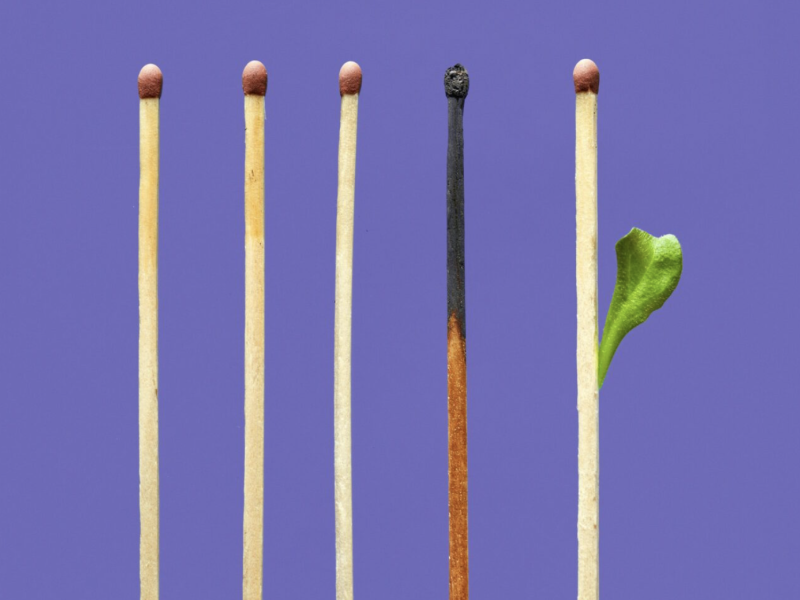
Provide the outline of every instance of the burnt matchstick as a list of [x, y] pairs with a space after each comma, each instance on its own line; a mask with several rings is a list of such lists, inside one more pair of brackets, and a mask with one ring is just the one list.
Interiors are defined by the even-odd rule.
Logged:
[[464, 104], [469, 88], [469, 76], [463, 65], [457, 64], [445, 71], [444, 82], [448, 105], [447, 200], [447, 302], [448, 322], [447, 326], [448, 350], [448, 459], [449, 523], [449, 580], [450, 600], [468, 600], [469, 591], [468, 539], [467, 394], [465, 303], [464, 180], [463, 119]]
[[351, 446], [351, 344], [355, 177], [358, 103], [362, 80], [361, 68], [354, 62], [347, 62], [342, 66], [339, 76], [341, 103], [338, 174], [336, 245], [334, 349], [334, 433], [336, 564], [336, 600], [353, 600], [352, 477]]
[[141, 69], [138, 78], [138, 88], [140, 100], [140, 157], [138, 282], [139, 296], [139, 427], [140, 579], [140, 599], [145, 600], [157, 600], [159, 596], [159, 459], [158, 402], [158, 209], [160, 122], [159, 113], [163, 79], [162, 72], [156, 65], [148, 64]]
[[245, 341], [245, 447], [243, 553], [243, 600], [262, 600], [263, 549], [264, 457], [264, 273], [265, 265], [264, 242], [264, 143], [265, 97], [267, 86], [267, 72], [263, 64], [252, 60], [244, 69], [242, 79], [245, 98]]
[[577, 357], [579, 432], [579, 445], [578, 558], [578, 600], [597, 600], [599, 596], [599, 426], [597, 240], [598, 229], [597, 212], [597, 98], [599, 87], [599, 70], [593, 61], [585, 59], [577, 63], [573, 73], [576, 96], [576, 236], [577, 334]]

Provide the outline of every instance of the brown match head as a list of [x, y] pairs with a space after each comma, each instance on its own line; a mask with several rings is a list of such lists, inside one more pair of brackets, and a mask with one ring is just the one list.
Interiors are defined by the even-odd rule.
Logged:
[[265, 96], [267, 88], [267, 83], [268, 77], [266, 67], [259, 61], [255, 60], [249, 62], [243, 70], [242, 79], [243, 90], [245, 95], [256, 95]]
[[153, 98], [160, 98], [162, 93], [163, 75], [159, 67], [154, 64], [147, 64], [141, 70], [138, 76], [138, 89], [140, 99]]
[[362, 82], [362, 72], [360, 66], [356, 63], [352, 61], [348, 61], [340, 68], [339, 79], [340, 95], [356, 95], [360, 93]]
[[579, 93], [591, 92], [597, 95], [599, 90], [599, 81], [600, 77], [597, 65], [591, 59], [583, 59], [576, 64], [573, 73], [574, 84], [576, 94]]

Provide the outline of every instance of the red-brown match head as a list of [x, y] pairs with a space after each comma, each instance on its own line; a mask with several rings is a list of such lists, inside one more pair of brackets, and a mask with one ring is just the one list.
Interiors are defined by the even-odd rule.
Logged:
[[138, 86], [139, 96], [141, 99], [152, 98], [160, 98], [162, 93], [163, 77], [161, 70], [154, 64], [147, 64], [141, 70], [138, 76]]
[[576, 94], [579, 93], [591, 92], [598, 95], [600, 77], [597, 65], [591, 59], [583, 59], [576, 64], [573, 73], [574, 85]]
[[342, 67], [339, 74], [339, 79], [340, 95], [356, 95], [360, 93], [362, 82], [362, 72], [360, 66], [356, 63], [352, 61], [347, 61]]
[[247, 64], [243, 71], [242, 78], [243, 90], [245, 95], [256, 95], [265, 96], [267, 88], [267, 83], [268, 77], [266, 68], [260, 61], [254, 60]]

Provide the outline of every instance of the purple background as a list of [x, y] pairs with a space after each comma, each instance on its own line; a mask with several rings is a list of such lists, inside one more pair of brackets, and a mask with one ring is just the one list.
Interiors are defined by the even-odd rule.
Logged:
[[2, 160], [0, 169], [0, 598], [138, 598], [137, 311], [138, 70], [149, 61], [163, 69], [160, 283], [162, 597], [167, 598], [240, 598], [243, 485], [243, 101], [239, 74], [249, 59], [261, 59], [269, 70], [266, 143], [266, 416], [265, 599], [334, 598], [332, 390], [335, 205], [339, 106], [337, 70], [348, 59], [364, 68], [358, 142], [353, 349], [353, 426], [356, 595], [362, 599], [447, 598], [445, 195], [446, 105], [442, 82], [445, 67], [462, 61], [473, 82], [465, 111], [471, 588], [475, 599], [576, 597], [577, 428], [575, 359], [573, 65], [588, 56], [600, 66], [600, 311], [604, 320], [615, 279], [614, 242], [632, 227], [679, 236], [686, 257], [683, 280], [665, 308], [623, 342], [611, 368], [602, 396], [602, 592], [611, 599], [787, 598], [800, 596], [798, 350], [798, 145], [797, 2], [355, 2], [133, 2], [6, 2], [0, 10]]

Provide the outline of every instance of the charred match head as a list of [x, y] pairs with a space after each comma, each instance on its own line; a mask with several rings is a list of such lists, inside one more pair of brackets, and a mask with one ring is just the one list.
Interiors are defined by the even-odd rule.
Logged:
[[591, 59], [583, 59], [576, 64], [573, 73], [574, 84], [576, 94], [579, 93], [591, 92], [597, 95], [599, 90], [599, 81], [600, 77], [597, 65]]
[[360, 93], [362, 82], [362, 71], [360, 67], [356, 62], [348, 61], [342, 67], [339, 74], [339, 79], [340, 95], [355, 95]]
[[267, 89], [267, 83], [268, 77], [266, 68], [260, 61], [254, 60], [247, 64], [243, 71], [242, 78], [243, 91], [245, 95], [256, 95], [265, 96]]
[[446, 96], [457, 98], [466, 98], [469, 90], [469, 76], [467, 71], [464, 66], [460, 64], [456, 64], [445, 71], [444, 82]]
[[163, 77], [161, 70], [154, 64], [147, 64], [141, 70], [138, 76], [138, 89], [140, 99], [153, 98], [160, 98], [162, 93]]

